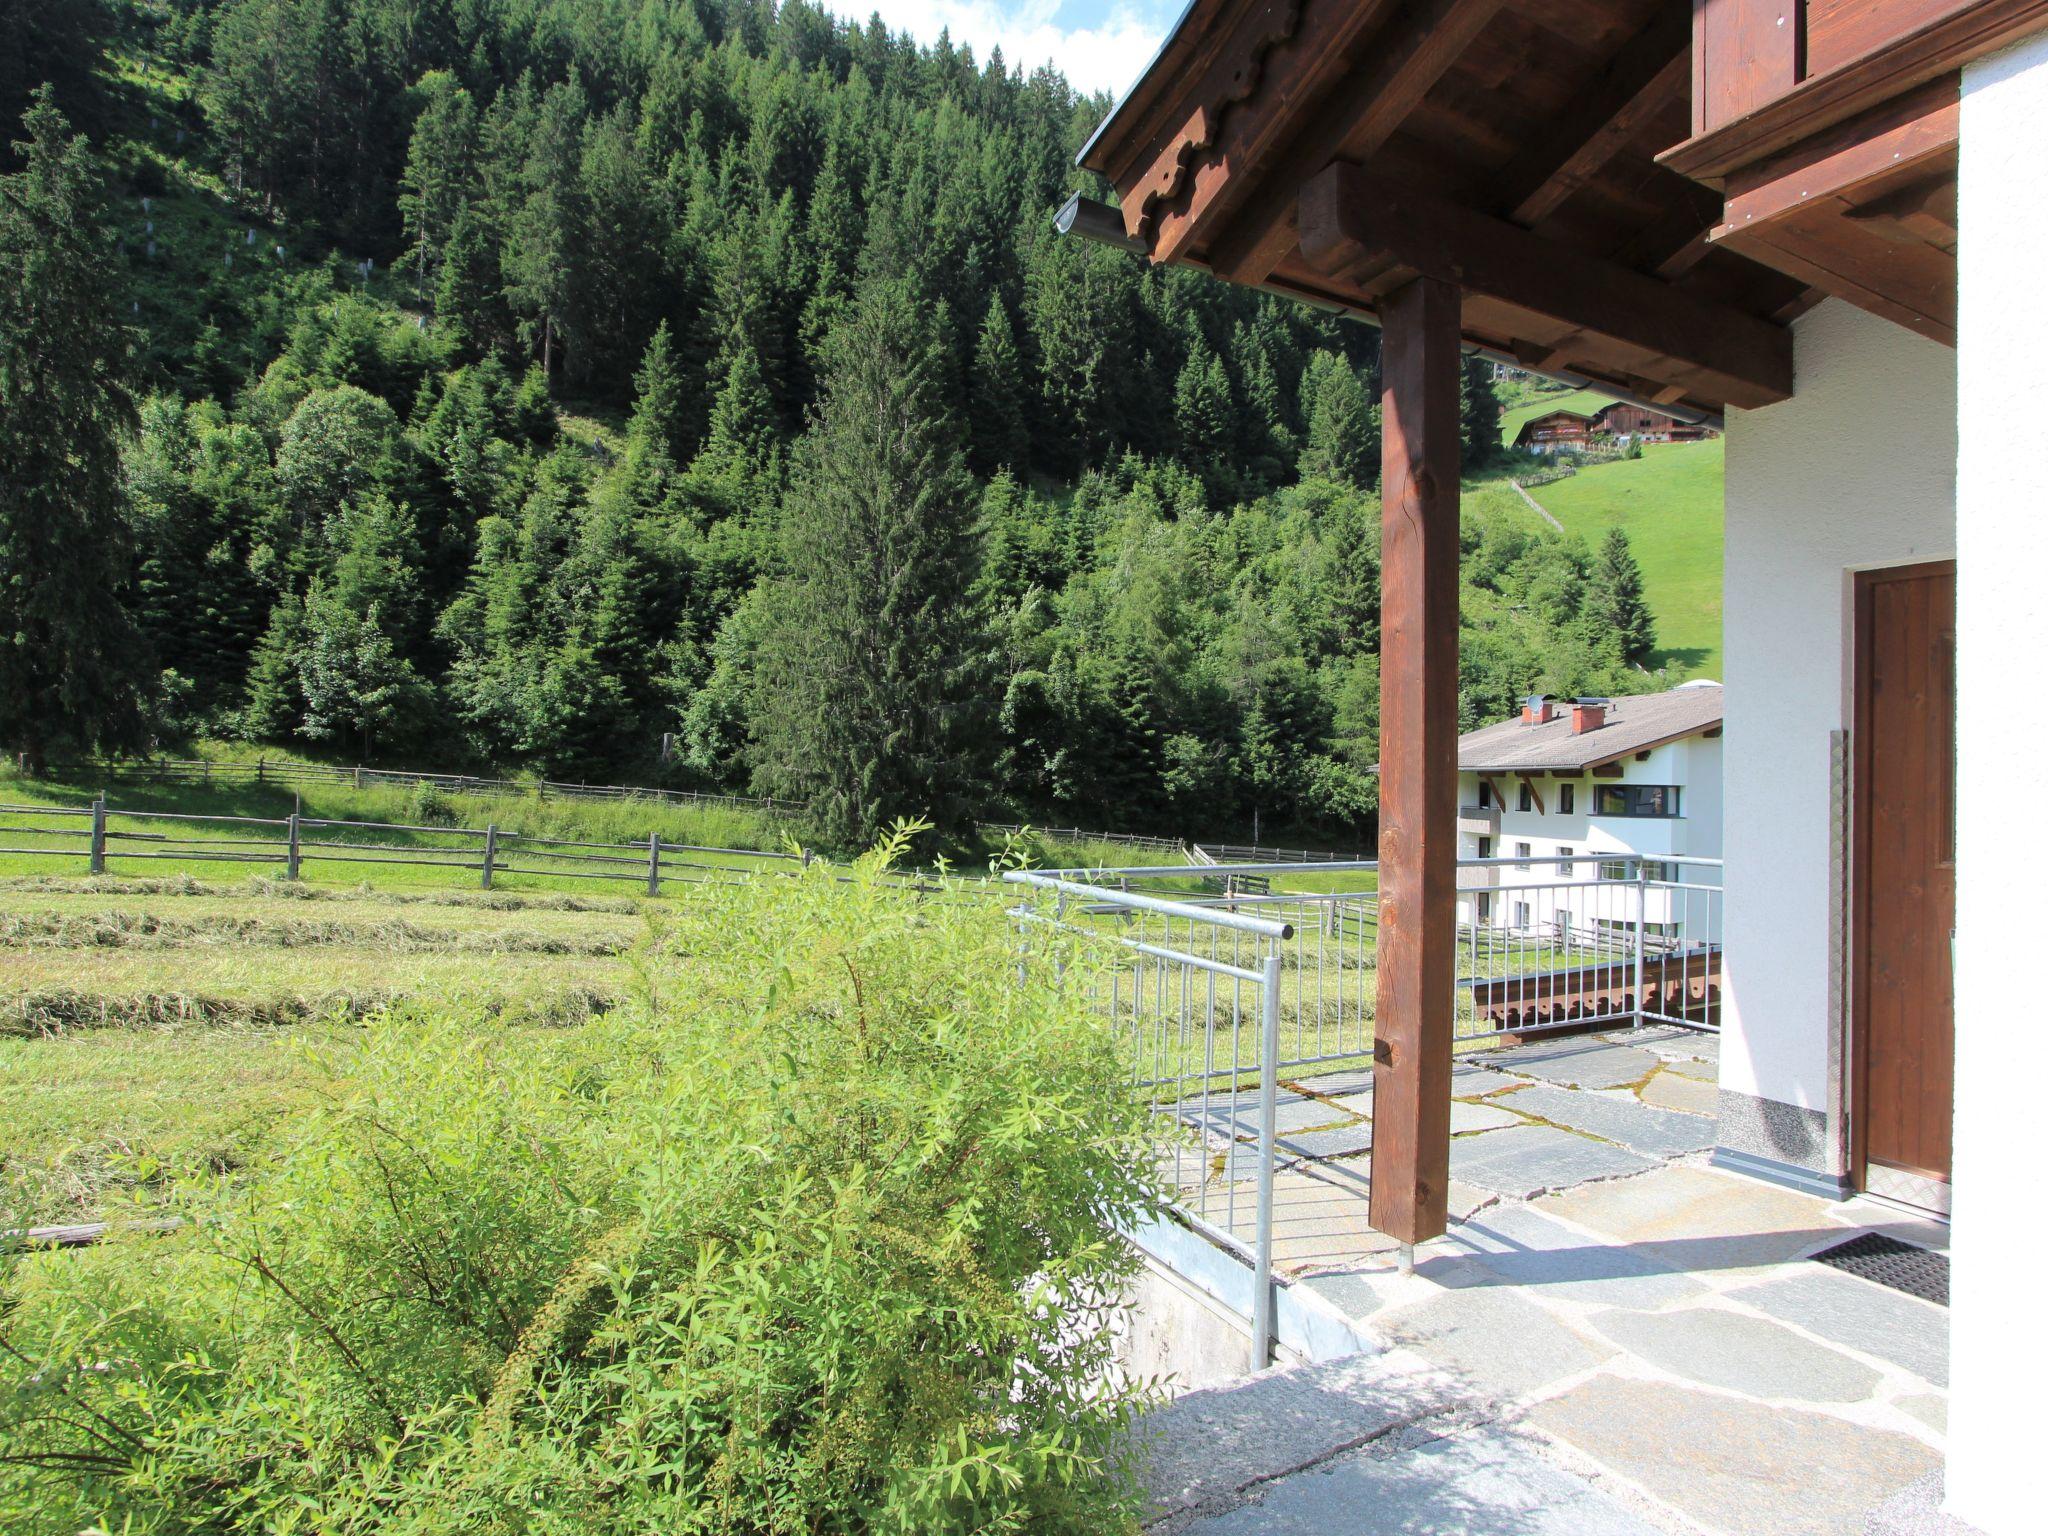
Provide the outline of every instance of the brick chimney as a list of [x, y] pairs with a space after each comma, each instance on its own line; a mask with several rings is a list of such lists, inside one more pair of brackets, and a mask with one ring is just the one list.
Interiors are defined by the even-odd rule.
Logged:
[[1522, 713], [1522, 722], [1527, 725], [1539, 725], [1547, 723], [1556, 718], [1556, 712], [1552, 701], [1542, 694], [1531, 694], [1526, 698]]
[[1571, 716], [1572, 734], [1579, 735], [1599, 729], [1604, 723], [1606, 700], [1585, 698], [1576, 700], [1572, 703]]

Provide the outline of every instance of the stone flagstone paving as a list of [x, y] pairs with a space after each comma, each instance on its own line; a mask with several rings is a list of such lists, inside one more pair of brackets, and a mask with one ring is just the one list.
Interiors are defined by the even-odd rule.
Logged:
[[[1431, 1406], [1368, 1436], [1321, 1437], [1297, 1422], [1279, 1460], [1236, 1480], [1231, 1444], [1179, 1446], [1180, 1464], [1203, 1467], [1205, 1494], [1162, 1504], [1149, 1528], [1214, 1536], [1404, 1532], [1859, 1536], [1887, 1500], [1909, 1501], [1941, 1467], [1947, 1348], [1946, 1310], [1808, 1261], [1810, 1254], [1870, 1226], [1941, 1246], [1946, 1230], [1861, 1203], [1834, 1204], [1709, 1167], [1718, 1040], [1671, 1028], [1549, 1042], [1462, 1058], [1453, 1081], [1451, 1232], [1417, 1250], [1412, 1274], [1368, 1223], [1371, 1085], [1358, 1071], [1292, 1080], [1279, 1150], [1275, 1242], [1277, 1267], [1388, 1349], [1351, 1369], [1374, 1413], [1425, 1398]], [[1236, 1433], [1247, 1445], [1271, 1430], [1257, 1406], [1270, 1372], [1233, 1386]], [[1249, 1241], [1255, 1216], [1251, 1160], [1234, 1158], [1236, 1235]], [[1195, 1392], [1163, 1411], [1166, 1424], [1212, 1395]]]

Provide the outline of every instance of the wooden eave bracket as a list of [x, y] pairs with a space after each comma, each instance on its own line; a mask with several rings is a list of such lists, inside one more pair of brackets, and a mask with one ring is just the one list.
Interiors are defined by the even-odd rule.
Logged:
[[1725, 211], [1711, 238], [1719, 241], [1736, 231], [1792, 215], [1829, 197], [1854, 198], [1860, 189], [1910, 175], [1914, 169], [1950, 156], [1959, 145], [1960, 81], [1952, 74], [1930, 83], [1876, 115], [1737, 173], [1728, 178]]

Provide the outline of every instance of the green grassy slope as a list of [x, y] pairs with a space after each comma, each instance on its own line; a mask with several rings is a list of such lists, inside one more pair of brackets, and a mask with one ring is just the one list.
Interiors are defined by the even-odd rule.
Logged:
[[1533, 491], [1537, 500], [1568, 530], [1594, 546], [1610, 527], [1623, 527], [1643, 571], [1646, 593], [1656, 619], [1658, 646], [1651, 662], [1691, 677], [1719, 677], [1722, 663], [1723, 493], [1724, 443], [1719, 437], [1705, 442], [1647, 447], [1642, 458], [1597, 466]]

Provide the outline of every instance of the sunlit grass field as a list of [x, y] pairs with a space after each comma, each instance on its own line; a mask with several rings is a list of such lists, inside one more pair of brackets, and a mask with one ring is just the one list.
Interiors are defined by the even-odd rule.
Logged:
[[1609, 528], [1622, 527], [1643, 573], [1645, 592], [1657, 625], [1657, 642], [1651, 666], [1670, 666], [1687, 677], [1721, 677], [1724, 439], [1716, 438], [1699, 443], [1646, 446], [1642, 458], [1592, 466], [1565, 480], [1538, 487], [1532, 494], [1564, 527], [1594, 549]]
[[418, 887], [373, 892], [254, 879], [66, 879], [45, 875], [0, 879], [0, 1104], [0, 1230], [101, 1217], [177, 1174], [231, 1173], [254, 1154], [268, 1128], [319, 1089], [322, 1056], [375, 1008], [419, 998], [477, 1013], [509, 1031], [573, 1027], [646, 985], [642, 955], [673, 905], [640, 897], [502, 893]]

